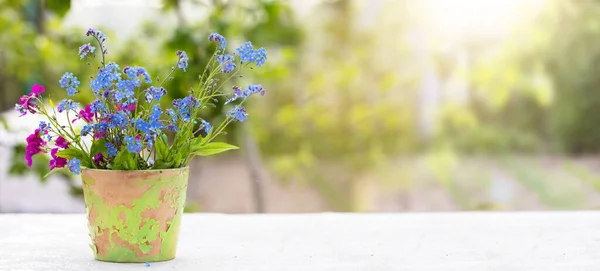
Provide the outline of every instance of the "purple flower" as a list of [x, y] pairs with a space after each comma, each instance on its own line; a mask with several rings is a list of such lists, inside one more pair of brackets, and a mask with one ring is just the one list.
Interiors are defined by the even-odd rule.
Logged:
[[216, 42], [222, 47], [220, 48], [224, 50], [226, 46], [226, 39], [221, 35], [217, 33], [213, 33], [209, 35], [208, 40], [212, 42]]
[[93, 160], [95, 165], [100, 166], [101, 163], [105, 161], [103, 154], [100, 152], [98, 153], [97, 154], [93, 156]]
[[92, 104], [87, 104], [84, 110], [80, 110], [77, 118], [73, 119], [72, 122], [73, 124], [76, 120], [83, 119], [88, 123], [92, 122], [95, 115], [96, 114], [92, 113]]
[[117, 111], [119, 112], [124, 111], [128, 111], [130, 112], [135, 111], [135, 103], [124, 103], [122, 104], [118, 104], [117, 107]]
[[231, 117], [235, 120], [241, 122], [245, 121], [247, 119], [247, 115], [246, 111], [242, 106], [238, 105], [237, 105], [227, 113], [228, 118], [229, 117]]
[[185, 51], [182, 51], [180, 50], [176, 52], [176, 54], [179, 58], [178, 61], [177, 66], [185, 72], [188, 66], [188, 61], [189, 59]]
[[25, 158], [27, 162], [27, 164], [30, 168], [32, 165], [32, 157], [37, 154], [43, 152], [43, 148], [46, 144], [46, 143], [42, 138], [42, 136], [39, 129], [36, 129], [35, 132], [27, 137], [26, 142], [27, 142]]
[[16, 104], [15, 109], [21, 113], [20, 117], [21, 116], [23, 116], [27, 114], [27, 112], [34, 114], [36, 113], [36, 109], [38, 109], [38, 105], [34, 102], [41, 94], [45, 92], [45, 88], [42, 86], [36, 84], [32, 86], [32, 91], [29, 95], [25, 95], [21, 96], [19, 100], [19, 104]]
[[80, 173], [80, 163], [81, 161], [77, 158], [71, 158], [73, 159], [69, 160], [67, 165], [69, 170], [74, 174], [77, 175], [81, 174]]
[[55, 142], [55, 144], [56, 146], [61, 148], [66, 149], [68, 148], [70, 143], [65, 140], [62, 136], [58, 136]]
[[79, 47], [79, 53], [80, 59], [86, 58], [85, 57], [89, 54], [93, 54], [95, 50], [95, 47], [90, 45], [89, 43], [87, 44], [85, 44]]
[[221, 66], [221, 70], [223, 73], [227, 73], [231, 72], [235, 69], [234, 58], [232, 55], [228, 54], [218, 55], [217, 60]]
[[50, 170], [52, 170], [56, 168], [64, 168], [67, 163], [67, 159], [62, 157], [59, 157], [56, 155], [59, 150], [59, 148], [53, 148], [51, 151], [51, 155], [52, 159], [50, 161]]
[[86, 31], [86, 36], [91, 36], [96, 38], [101, 41], [105, 41], [106, 39], [105, 35], [100, 31], [93, 28], [89, 28], [87, 32]]
[[94, 139], [98, 140], [98, 139], [102, 138], [106, 135], [106, 131], [108, 128], [108, 124], [104, 123], [105, 122], [101, 122], [97, 124], [96, 128], [96, 132], [94, 135]]

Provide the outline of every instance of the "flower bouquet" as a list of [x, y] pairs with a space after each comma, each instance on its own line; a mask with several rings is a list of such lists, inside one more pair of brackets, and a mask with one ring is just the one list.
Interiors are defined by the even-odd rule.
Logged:
[[[160, 100], [168, 91], [161, 85], [178, 71], [185, 72], [188, 65], [188, 57], [184, 51], [176, 51], [177, 61], [165, 78], [153, 80], [144, 67], [128, 66], [121, 69], [118, 64], [106, 60], [106, 37], [100, 30], [89, 29], [86, 34], [94, 41], [79, 47], [79, 59], [97, 60], [99, 65], [96, 75], [91, 78], [90, 88], [96, 100], [83, 107], [67, 97], [56, 105], [48, 98], [48, 109], [43, 102], [44, 86], [34, 85], [30, 94], [22, 96], [16, 106], [21, 115], [40, 114], [48, 118], [27, 138], [26, 161], [31, 167], [33, 155], [49, 153], [52, 158], [49, 165], [52, 172], [65, 167], [76, 175], [81, 174], [92, 249], [97, 260], [119, 262], [142, 262], [170, 260], [174, 258], [188, 180], [188, 163], [196, 156], [207, 156], [238, 148], [232, 145], [214, 141], [232, 121], [242, 122], [248, 117], [242, 105], [247, 98], [254, 94], [264, 95], [265, 91], [261, 85], [250, 84], [245, 89], [234, 85], [232, 91], [222, 92], [222, 87], [232, 78], [246, 68], [261, 67], [267, 59], [265, 48], [254, 49], [251, 42], [244, 42], [233, 55], [226, 53], [226, 38], [214, 32], [207, 41], [216, 43], [216, 48], [199, 79], [198, 86], [191, 88], [188, 96], [173, 100], [171, 108], [161, 109]], [[222, 123], [214, 126], [200, 117], [201, 110], [219, 101], [217, 97], [225, 97], [225, 104], [231, 107]], [[79, 78], [68, 72], [58, 81], [69, 97], [76, 95], [81, 91]], [[66, 123], [59, 123], [58, 114], [66, 115]], [[83, 124], [81, 129], [73, 128], [76, 122]]]

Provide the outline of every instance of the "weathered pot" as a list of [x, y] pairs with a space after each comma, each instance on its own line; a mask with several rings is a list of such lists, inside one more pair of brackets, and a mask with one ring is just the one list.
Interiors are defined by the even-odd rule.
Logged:
[[83, 188], [90, 235], [92, 242], [91, 246], [96, 260], [114, 262], [150, 262], [171, 260], [175, 258], [181, 218], [184, 209], [189, 169], [184, 167], [179, 169], [136, 171], [123, 171], [82, 169]]

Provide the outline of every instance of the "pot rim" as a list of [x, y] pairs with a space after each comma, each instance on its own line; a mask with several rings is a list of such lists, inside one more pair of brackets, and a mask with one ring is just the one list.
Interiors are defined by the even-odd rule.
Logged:
[[91, 171], [110, 172], [161, 172], [166, 171], [185, 170], [189, 170], [189, 166], [185, 166], [187, 167], [174, 168], [164, 169], [156, 169], [136, 170], [120, 170], [104, 169], [100, 169], [86, 168], [82, 167], [80, 171]]

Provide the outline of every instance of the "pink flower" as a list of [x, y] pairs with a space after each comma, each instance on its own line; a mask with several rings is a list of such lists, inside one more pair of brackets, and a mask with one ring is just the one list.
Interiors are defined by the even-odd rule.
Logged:
[[28, 136], [26, 140], [27, 142], [25, 158], [27, 162], [27, 164], [30, 168], [32, 165], [32, 157], [37, 154], [43, 152], [44, 152], [43, 148], [46, 144], [46, 142], [42, 139], [41, 134], [39, 129], [36, 129], [34, 133]]
[[94, 134], [94, 139], [98, 140], [99, 139], [103, 138], [106, 134], [107, 133], [103, 130], [100, 130]]
[[51, 150], [52, 161], [51, 159], [50, 164], [50, 170], [52, 170], [56, 168], [64, 168], [67, 163], [67, 159], [65, 158], [56, 156], [57, 153], [59, 149], [57, 148], [55, 148]]
[[19, 104], [16, 105], [15, 109], [17, 110], [22, 114], [19, 116], [23, 116], [27, 114], [27, 112], [32, 113], [30, 114], [35, 114], [38, 106], [35, 102], [35, 98], [39, 98], [40, 95], [45, 92], [44, 86], [38, 85], [37, 84], [32, 86], [32, 90], [30, 94], [21, 96], [19, 100]]
[[66, 141], [63, 137], [59, 136], [58, 137], [55, 142], [55, 144], [56, 146], [61, 148], [66, 149], [69, 147], [69, 142]]
[[73, 124], [76, 120], [83, 119], [88, 123], [92, 122], [95, 115], [96, 114], [92, 113], [91, 106], [91, 104], [87, 104], [84, 110], [80, 110], [78, 117], [73, 120], [72, 122]]
[[35, 95], [37, 98], [40, 95], [45, 92], [45, 90], [44, 86], [35, 84], [32, 87], [32, 93], [31, 91], [30, 95]]
[[118, 104], [117, 107], [117, 111], [119, 111], [119, 112], [123, 110], [130, 111], [135, 111], [135, 104], [131, 104], [124, 106], [124, 104]]

